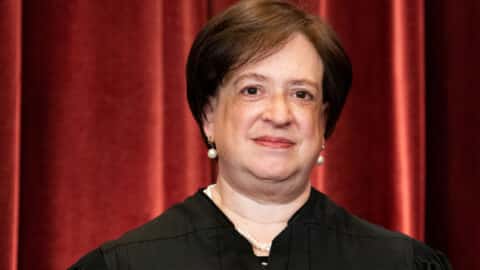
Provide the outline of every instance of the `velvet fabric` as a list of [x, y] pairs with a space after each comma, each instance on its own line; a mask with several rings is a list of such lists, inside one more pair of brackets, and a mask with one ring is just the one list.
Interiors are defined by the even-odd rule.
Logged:
[[[180, 201], [214, 179], [216, 165], [207, 159], [206, 150], [186, 103], [184, 71], [186, 57], [195, 34], [208, 19], [236, 1], [232, 0], [144, 0], [69, 1], [53, 0], [36, 1], [4, 0], [0, 3], [0, 186], [0, 250], [0, 269], [64, 269], [89, 250], [154, 217], [174, 203]], [[480, 116], [477, 105], [480, 95], [474, 80], [480, 60], [480, 37], [476, 28], [480, 23], [480, 0], [367, 0], [297, 0], [307, 9], [324, 17], [337, 32], [352, 60], [354, 72], [353, 88], [333, 137], [327, 142], [326, 163], [312, 173], [312, 184], [352, 212], [370, 221], [415, 237], [446, 253], [455, 269], [480, 269], [476, 253], [480, 248], [480, 234], [476, 190], [480, 188], [479, 131]]]

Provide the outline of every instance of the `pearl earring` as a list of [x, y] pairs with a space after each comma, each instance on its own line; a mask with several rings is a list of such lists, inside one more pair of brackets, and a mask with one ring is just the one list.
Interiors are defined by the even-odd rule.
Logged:
[[[325, 159], [322, 155], [319, 155], [316, 162], [318, 166], [319, 165], [322, 165], [324, 163]], [[325, 144], [323, 144], [321, 148], [321, 150], [322, 152], [325, 148]]]
[[212, 140], [209, 137], [208, 142], [208, 149], [209, 147], [207, 154], [210, 159], [214, 159], [217, 158], [218, 154], [216, 148], [215, 150], [215, 146]]
[[318, 166], [319, 165], [322, 165], [324, 163], [325, 159], [322, 155], [319, 155], [316, 162]]

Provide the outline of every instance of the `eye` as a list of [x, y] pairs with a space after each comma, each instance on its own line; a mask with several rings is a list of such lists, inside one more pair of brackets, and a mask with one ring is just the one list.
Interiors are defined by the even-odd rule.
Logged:
[[305, 90], [298, 90], [294, 92], [294, 96], [297, 98], [305, 100], [313, 100], [314, 98], [314, 96], [309, 92]]
[[260, 91], [259, 88], [260, 87], [253, 86], [249, 86], [244, 88], [241, 90], [241, 92], [243, 95], [252, 96], [258, 95]]

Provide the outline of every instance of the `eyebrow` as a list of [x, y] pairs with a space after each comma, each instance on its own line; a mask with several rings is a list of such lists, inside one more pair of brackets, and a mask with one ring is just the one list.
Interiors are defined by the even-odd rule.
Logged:
[[[267, 81], [268, 77], [265, 76], [257, 73], [248, 73], [240, 75], [234, 80], [233, 85], [237, 86], [236, 85], [242, 80], [247, 79], [254, 79], [258, 81]], [[288, 81], [288, 85], [296, 86], [307, 85], [308, 85], [314, 88], [318, 91], [321, 89], [320, 84], [315, 82], [315, 81], [307, 79], [294, 79]]]
[[299, 85], [308, 85], [314, 88], [318, 91], [321, 88], [319, 83], [317, 83], [314, 81], [306, 79], [296, 79], [298, 80], [293, 80], [289, 82], [289, 84], [294, 86]]
[[268, 80], [267, 77], [257, 73], [247, 73], [239, 76], [234, 80], [233, 85], [237, 85], [241, 80], [246, 79], [250, 79], [248, 78], [254, 79], [260, 81], [266, 81]]

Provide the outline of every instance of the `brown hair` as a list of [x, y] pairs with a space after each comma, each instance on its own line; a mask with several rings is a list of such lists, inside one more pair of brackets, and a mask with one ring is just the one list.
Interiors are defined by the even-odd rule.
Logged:
[[257, 61], [271, 54], [282, 47], [294, 33], [303, 33], [314, 46], [323, 62], [324, 66], [324, 75], [322, 84], [323, 94], [323, 100], [329, 104], [325, 131], [325, 137], [328, 138], [332, 133], [345, 102], [352, 80], [352, 70], [350, 61], [331, 28], [316, 16], [307, 13], [289, 2], [280, 0], [242, 0], [209, 21], [197, 35], [189, 54], [186, 68], [187, 88], [187, 95], [190, 109], [205, 138], [202, 127], [202, 123], [205, 117], [204, 110], [210, 99], [217, 95], [217, 90], [229, 72], [247, 63]]

